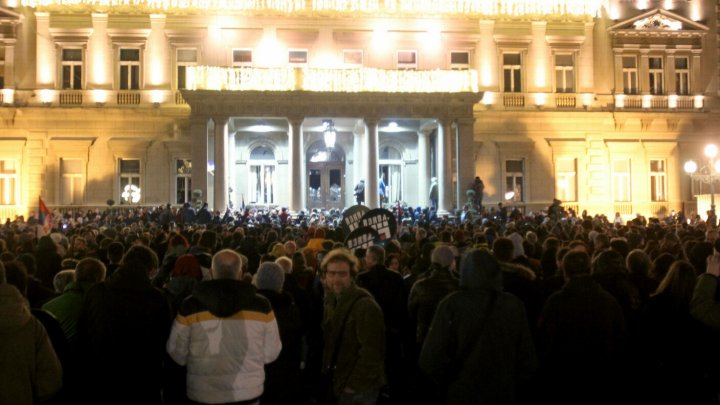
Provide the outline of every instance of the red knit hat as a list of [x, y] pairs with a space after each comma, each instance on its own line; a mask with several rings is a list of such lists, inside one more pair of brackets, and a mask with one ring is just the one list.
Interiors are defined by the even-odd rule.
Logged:
[[186, 254], [181, 256], [176, 260], [174, 268], [171, 274], [172, 277], [177, 277], [186, 276], [194, 278], [198, 280], [202, 280], [203, 276], [202, 270], [200, 264], [194, 255]]

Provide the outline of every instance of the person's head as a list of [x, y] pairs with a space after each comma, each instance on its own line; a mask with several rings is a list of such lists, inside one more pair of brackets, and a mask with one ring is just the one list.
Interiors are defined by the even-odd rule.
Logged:
[[332, 293], [336, 295], [340, 295], [352, 285], [354, 276], [358, 273], [359, 263], [356, 257], [347, 249], [340, 248], [330, 251], [324, 258], [321, 264], [321, 269], [324, 279], [326, 288]]
[[480, 249], [471, 249], [463, 256], [460, 266], [460, 279], [459, 284], [461, 288], [470, 289], [486, 289], [502, 291], [502, 273], [499, 262], [489, 250], [482, 248]]
[[594, 257], [591, 267], [592, 269], [592, 274], [606, 274], [622, 272], [626, 272], [625, 261], [621, 254], [613, 250], [606, 250]]
[[675, 302], [687, 307], [690, 303], [693, 293], [696, 281], [696, 273], [692, 264], [683, 260], [678, 260], [673, 263], [656, 290], [655, 295], [662, 294], [670, 294]]
[[212, 274], [214, 279], [224, 279], [239, 280], [242, 276], [242, 260], [239, 254], [232, 250], [228, 249], [224, 249], [215, 254], [212, 259]]
[[28, 276], [24, 266], [21, 262], [17, 261], [8, 261], [4, 263], [6, 281], [7, 283], [15, 286], [20, 292], [24, 297], [27, 293]]
[[695, 243], [695, 245], [689, 250], [687, 260], [692, 264], [695, 269], [697, 276], [705, 272], [707, 263], [707, 258], [713, 254], [713, 244], [706, 241]]
[[432, 251], [431, 258], [431, 263], [435, 264], [442, 268], [451, 270], [454, 269], [456, 261], [455, 260], [455, 255], [453, 251], [448, 245], [443, 245], [436, 248]]
[[270, 251], [270, 255], [271, 255], [277, 258], [282, 257], [286, 255], [286, 252], [284, 244], [280, 243], [275, 243]]
[[378, 245], [373, 245], [367, 248], [366, 253], [364, 260], [367, 267], [368, 268], [381, 264], [384, 264], [385, 260], [385, 251], [383, 247]]
[[116, 241], [109, 244], [107, 250], [107, 255], [109, 263], [114, 264], [118, 264], [121, 260], [123, 256], [125, 248], [121, 242]]
[[69, 283], [73, 282], [75, 278], [75, 270], [61, 270], [54, 276], [53, 280], [53, 284], [54, 292], [59, 294], [63, 292]]
[[86, 248], [87, 246], [87, 242], [85, 238], [81, 236], [76, 236], [73, 240], [73, 249], [76, 250], [82, 250]]
[[255, 285], [260, 290], [269, 290], [281, 293], [285, 276], [284, 270], [276, 263], [270, 262], [266, 262], [261, 264], [255, 276]]
[[298, 251], [293, 254], [292, 259], [293, 267], [293, 271], [304, 271], [307, 267], [307, 263], [305, 257], [302, 253], [303, 252]]
[[39, 238], [37, 248], [37, 252], [48, 253], [57, 253], [57, 246], [53, 239], [48, 234]]
[[209, 249], [210, 251], [214, 251], [216, 246], [217, 240], [217, 234], [213, 231], [209, 231], [207, 230], [202, 233], [198, 242], [198, 246]]
[[189, 277], [199, 281], [203, 279], [203, 275], [201, 266], [199, 262], [195, 256], [191, 254], [184, 254], [177, 258], [173, 269], [170, 276], [174, 278], [179, 277]]
[[389, 270], [397, 272], [400, 272], [400, 257], [397, 253], [393, 253], [393, 254], [388, 255], [385, 265]]
[[106, 275], [106, 267], [100, 260], [93, 258], [84, 258], [78, 262], [75, 271], [75, 281], [78, 283], [84, 283], [95, 284], [104, 280]]
[[671, 254], [666, 252], [661, 254], [653, 261], [653, 265], [650, 274], [652, 278], [658, 282], [662, 281], [669, 270], [670, 266], [674, 263], [675, 257]]
[[499, 261], [508, 262], [512, 261], [515, 248], [513, 241], [511, 239], [504, 237], [499, 237], [494, 241], [492, 249], [494, 255]]
[[293, 269], [293, 263], [291, 259], [285, 256], [276, 259], [275, 262], [277, 264], [282, 268], [284, 273], [288, 274], [292, 273]]
[[286, 241], [284, 245], [287, 257], [292, 257], [297, 250], [297, 244], [293, 241]]
[[120, 263], [123, 268], [142, 271], [149, 276], [152, 276], [157, 270], [159, 266], [158, 258], [155, 252], [148, 247], [143, 245], [133, 245], [124, 255]]
[[25, 265], [27, 271], [29, 276], [32, 276], [36, 274], [37, 267], [36, 262], [35, 256], [29, 253], [23, 253], [16, 258]]
[[648, 254], [640, 249], [634, 249], [627, 255], [626, 262], [626, 266], [631, 274], [640, 274], [648, 276], [652, 263]]
[[590, 274], [591, 268], [590, 256], [586, 252], [570, 250], [566, 253], [562, 259], [562, 269], [566, 279], [570, 279], [576, 277]]

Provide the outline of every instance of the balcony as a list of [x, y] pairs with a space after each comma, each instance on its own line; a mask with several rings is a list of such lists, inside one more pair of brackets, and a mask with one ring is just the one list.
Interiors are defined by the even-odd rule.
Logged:
[[615, 108], [619, 110], [641, 110], [664, 111], [685, 111], [702, 110], [704, 107], [704, 97], [700, 95], [695, 96], [685, 95], [632, 95], [618, 94], [614, 96], [615, 100]]
[[0, 92], [0, 105], [9, 105], [14, 103], [14, 99], [19, 98], [18, 102], [23, 105], [50, 107], [131, 107], [146, 106], [159, 107], [160, 105], [175, 106], [187, 108], [187, 104], [184, 101], [179, 91], [163, 90], [105, 90], [101, 89], [85, 90], [68, 90], [38, 89], [33, 92], [16, 94], [13, 89], [5, 89]]
[[64, 106], [71, 105], [78, 105], [78, 106], [83, 104], [83, 91], [63, 91], [59, 93], [59, 104]]

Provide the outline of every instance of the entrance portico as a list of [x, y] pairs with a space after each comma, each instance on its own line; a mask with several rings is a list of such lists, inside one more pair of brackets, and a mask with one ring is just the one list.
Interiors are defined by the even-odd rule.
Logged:
[[[427, 206], [430, 176], [437, 175], [439, 188], [439, 212], [445, 212], [464, 202], [464, 190], [474, 179], [473, 108], [483, 94], [472, 92], [446, 93], [351, 93], [295, 91], [223, 91], [197, 90], [183, 92], [183, 96], [191, 107], [192, 158], [193, 162], [192, 183], [215, 210], [223, 211], [231, 201], [236, 208], [241, 201], [252, 204], [289, 207], [292, 212], [319, 206], [340, 208], [354, 205], [353, 187], [361, 179], [365, 180], [365, 203], [370, 209], [381, 206], [378, 190], [380, 178], [396, 188], [388, 192], [393, 204], [398, 200], [413, 206]], [[337, 134], [336, 146], [331, 150], [323, 151], [322, 121], [333, 120]], [[259, 159], [260, 151], [269, 159]], [[457, 178], [453, 188], [453, 172]]]

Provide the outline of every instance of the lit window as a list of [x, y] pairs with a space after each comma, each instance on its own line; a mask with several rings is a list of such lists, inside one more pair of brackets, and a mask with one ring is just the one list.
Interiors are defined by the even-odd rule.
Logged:
[[663, 59], [660, 57], [651, 57], [648, 59], [649, 65], [649, 89], [651, 94], [656, 95], [660, 95], [664, 94], [664, 78]]
[[401, 50], [397, 52], [397, 67], [400, 69], [416, 69], [418, 65], [417, 60], [417, 51], [413, 50]]
[[[136, 159], [119, 159], [119, 192], [121, 196], [127, 191], [135, 189], [141, 189], [141, 169], [140, 160]], [[120, 198], [120, 204], [128, 204], [133, 203], [132, 196], [132, 192], [126, 194], [129, 198]]]
[[253, 55], [251, 49], [235, 49], [232, 51], [233, 59], [233, 66], [251, 66], [253, 61]]
[[18, 188], [18, 174], [16, 161], [12, 160], [0, 160], [0, 205], [16, 205], [19, 191]]
[[343, 50], [343, 64], [347, 67], [361, 67], [363, 64], [363, 50], [350, 50]]
[[512, 193], [512, 198], [509, 199], [516, 202], [520, 202], [524, 201], [524, 162], [523, 158], [518, 160], [505, 160], [505, 176], [506, 180], [505, 185], [505, 194]]
[[84, 176], [83, 161], [80, 159], [61, 159], [60, 163], [61, 181], [60, 200], [63, 205], [79, 205], [83, 203], [84, 199]]
[[562, 201], [571, 202], [577, 201], [577, 159], [571, 158], [563, 158], [556, 161], [556, 198]]
[[62, 89], [73, 89], [77, 90], [82, 89], [82, 77], [83, 53], [82, 49], [62, 49]]
[[572, 54], [556, 54], [555, 59], [556, 87], [556, 93], [575, 93], [575, 81], [574, 62], [574, 58]]
[[191, 160], [179, 159], [176, 162], [176, 204], [183, 204], [191, 201], [191, 194], [192, 190], [191, 185], [192, 169]]
[[450, 51], [450, 68], [453, 69], [465, 70], [470, 68], [470, 53], [466, 51]]
[[614, 201], [619, 202], [631, 202], [631, 182], [630, 159], [617, 159], [613, 161], [613, 181]]
[[689, 57], [675, 57], [675, 81], [676, 89], [675, 87], [676, 94], [681, 95], [689, 95], [689, 91], [690, 83], [689, 79], [690, 75], [689, 64]]
[[198, 61], [196, 49], [177, 49], [176, 55], [177, 65], [177, 89], [187, 89], [187, 68], [191, 66], [196, 66]]
[[292, 49], [288, 51], [288, 63], [292, 65], [304, 65], [308, 63], [308, 51], [305, 49]]
[[521, 76], [522, 72], [521, 67], [521, 57], [520, 53], [503, 53], [503, 84], [504, 92], [522, 92], [522, 81]]
[[622, 56], [623, 82], [623, 88], [624, 94], [638, 94], [638, 78], [637, 61], [636, 57], [632, 56]]
[[651, 201], [667, 201], [666, 188], [666, 164], [665, 160], [659, 159], [650, 160], [650, 183]]
[[265, 205], [274, 203], [276, 179], [275, 178], [277, 163], [272, 149], [264, 146], [254, 148], [248, 161], [249, 165], [248, 182], [250, 201], [253, 204], [261, 204]]
[[132, 48], [122, 48], [120, 51], [120, 90], [139, 90], [140, 86], [140, 50]]

